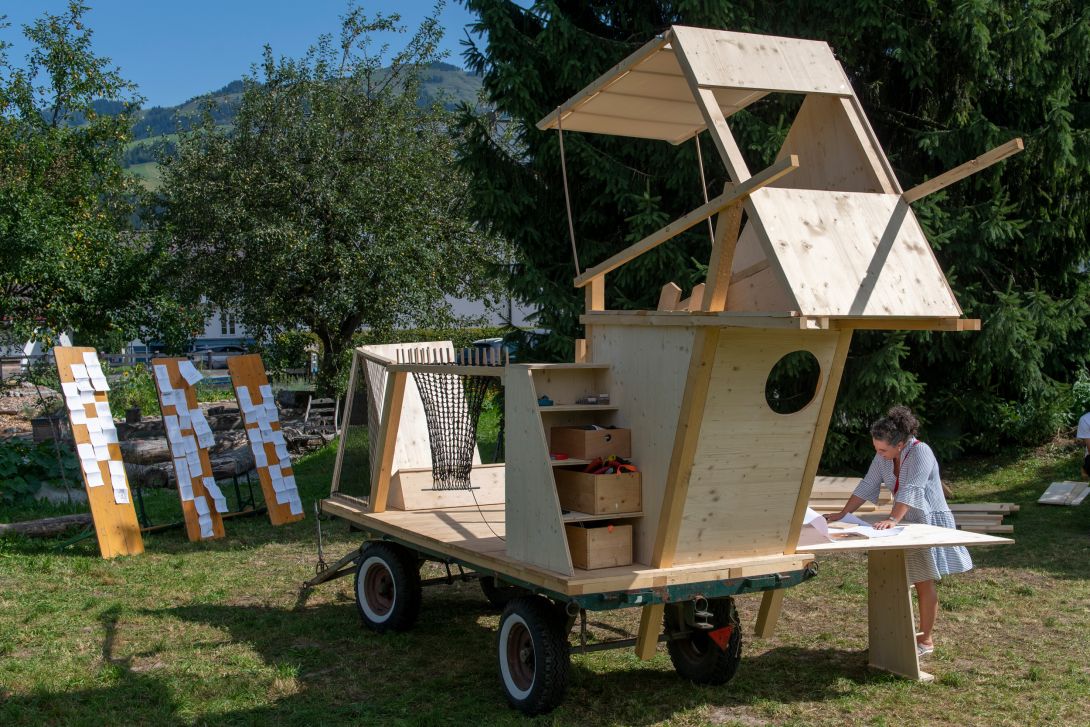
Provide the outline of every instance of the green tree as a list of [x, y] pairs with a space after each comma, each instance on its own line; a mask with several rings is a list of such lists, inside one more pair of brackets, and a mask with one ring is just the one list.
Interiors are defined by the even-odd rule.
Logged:
[[[983, 318], [982, 334], [858, 333], [853, 344], [825, 457], [827, 467], [857, 466], [866, 461], [866, 425], [894, 402], [915, 405], [929, 424], [928, 434], [946, 455], [965, 447], [982, 450], [1040, 441], [1063, 423], [1068, 386], [1089, 362], [1090, 262], [1090, 9], [1082, 2], [983, 0], [960, 4], [852, 2], [570, 2], [543, 0], [526, 9], [506, 0], [466, 0], [484, 40], [469, 44], [465, 55], [504, 124], [492, 125], [466, 113], [462, 163], [473, 175], [473, 214], [519, 248], [522, 263], [514, 278], [518, 294], [540, 306], [539, 324], [557, 331], [553, 354], [569, 356], [583, 297], [573, 287], [556, 132], [538, 132], [535, 122], [668, 25], [681, 24], [827, 40], [847, 71], [904, 187], [910, 187], [1015, 136], [1023, 136], [1028, 149], [1019, 156], [914, 205], [967, 316]], [[696, 206], [700, 194], [693, 143], [673, 148], [664, 143], [576, 133], [565, 135], [569, 181], [575, 202], [575, 229], [582, 266], [592, 266], [663, 223]], [[608, 307], [653, 307], [658, 288], [668, 280], [691, 286], [710, 249], [706, 233], [699, 228], [610, 276]], [[771, 163], [798, 106], [798, 99], [783, 97], [756, 104], [729, 121], [754, 170]], [[703, 139], [709, 191], [714, 195], [727, 179], [715, 151]]]
[[[157, 254], [147, 240], [133, 235], [136, 187], [122, 172], [121, 159], [138, 99], [133, 88], [106, 59], [94, 55], [91, 45], [92, 32], [84, 23], [85, 6], [73, 1], [62, 15], [46, 14], [22, 30], [33, 45], [23, 65], [17, 65], [6, 56], [11, 44], [0, 39], [0, 318], [17, 337], [48, 336], [71, 328], [86, 339], [102, 335], [126, 321], [134, 322], [134, 303], [149, 274], [149, 263]], [[121, 111], [115, 115], [99, 115], [92, 104], [98, 97], [121, 101]], [[0, 31], [11, 27], [0, 16]]]
[[163, 190], [164, 224], [193, 275], [193, 285], [215, 303], [238, 313], [248, 328], [269, 333], [308, 327], [324, 347], [320, 378], [326, 387], [336, 378], [353, 333], [363, 326], [382, 332], [398, 327], [440, 325], [451, 317], [445, 296], [479, 295], [497, 280], [495, 264], [502, 258], [500, 246], [469, 223], [463, 213], [468, 183], [454, 165], [455, 142], [449, 130], [449, 115], [438, 105], [418, 105], [422, 70], [434, 59], [441, 32], [434, 18], [426, 20], [400, 51], [374, 47], [373, 34], [403, 31], [396, 16], [368, 18], [356, 8], [345, 17], [338, 42], [325, 35], [302, 59], [276, 58], [267, 46], [258, 77], [247, 77], [233, 129], [217, 128], [210, 114], [201, 127], [181, 134], [176, 159], [166, 160]]

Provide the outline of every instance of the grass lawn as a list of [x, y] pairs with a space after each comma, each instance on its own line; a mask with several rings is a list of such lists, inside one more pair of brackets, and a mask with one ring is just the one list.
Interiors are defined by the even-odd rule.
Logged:
[[[494, 647], [498, 617], [472, 583], [426, 589], [420, 622], [410, 634], [377, 636], [360, 627], [350, 578], [321, 585], [303, 599], [299, 584], [314, 573], [316, 541], [311, 503], [326, 493], [335, 451], [329, 447], [296, 463], [296, 472], [308, 515], [302, 523], [273, 529], [265, 518], [232, 519], [222, 542], [190, 544], [179, 529], [145, 536], [146, 554], [108, 562], [99, 559], [93, 539], [58, 553], [39, 542], [0, 539], [0, 725], [374, 724], [389, 725], [520, 724], [527, 721], [507, 707], [499, 687]], [[1090, 507], [1048, 508], [1033, 504], [1048, 481], [1075, 478], [1077, 461], [1065, 452], [1044, 451], [1015, 458], [960, 463], [945, 473], [960, 501], [1016, 501], [1023, 510], [1012, 517], [1017, 545], [973, 550], [977, 570], [943, 582], [935, 653], [924, 665], [938, 680], [926, 686], [871, 672], [866, 667], [866, 576], [864, 556], [823, 557], [818, 577], [788, 593], [777, 635], [763, 640], [746, 634], [741, 667], [733, 681], [720, 688], [696, 687], [677, 678], [664, 650], [647, 663], [622, 650], [574, 657], [567, 699], [557, 711], [530, 722], [563, 725], [841, 724], [904, 725], [1088, 724], [1090, 716]], [[357, 546], [361, 537], [339, 522], [326, 522], [328, 561]], [[633, 609], [590, 615], [598, 635], [604, 627], [636, 630], [638, 611]], [[177, 497], [164, 491], [148, 504], [159, 521], [177, 517]], [[743, 622], [751, 630], [760, 596], [739, 598]]]

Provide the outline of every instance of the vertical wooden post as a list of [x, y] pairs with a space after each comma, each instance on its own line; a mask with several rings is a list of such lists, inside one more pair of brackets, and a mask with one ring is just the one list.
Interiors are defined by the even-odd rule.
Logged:
[[743, 208], [741, 202], [736, 202], [718, 215], [713, 244], [709, 264], [703, 303], [700, 309], [709, 312], [717, 312], [725, 310], [735, 251], [740, 230]]
[[378, 462], [372, 463], [372, 474], [371, 491], [368, 500], [368, 511], [374, 513], [385, 512], [388, 497], [394, 453], [404, 397], [407, 372], [387, 372], [386, 389], [384, 395], [384, 405], [380, 427], [380, 443]]

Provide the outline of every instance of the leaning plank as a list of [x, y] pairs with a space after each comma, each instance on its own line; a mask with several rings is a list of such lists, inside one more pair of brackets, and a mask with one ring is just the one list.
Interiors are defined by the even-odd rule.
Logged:
[[791, 156], [769, 167], [719, 196], [639, 241], [577, 277], [574, 282], [575, 287], [584, 287], [594, 280], [625, 264], [696, 225], [758, 189], [763, 188], [799, 167], [799, 161], [796, 155]]
[[1015, 138], [1002, 145], [996, 147], [982, 155], [904, 192], [903, 197], [905, 201], [911, 203], [925, 196], [942, 189], [1011, 156], [1020, 152], [1025, 148], [1021, 138]]

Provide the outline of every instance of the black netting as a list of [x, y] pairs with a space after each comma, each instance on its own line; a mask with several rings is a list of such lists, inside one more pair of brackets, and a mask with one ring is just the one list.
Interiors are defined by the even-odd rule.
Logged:
[[494, 377], [443, 373], [426, 373], [413, 371], [413, 376], [419, 390], [425, 413], [432, 456], [433, 481], [435, 489], [448, 490], [472, 489], [470, 479], [476, 443], [477, 425], [485, 399], [494, 382]]

